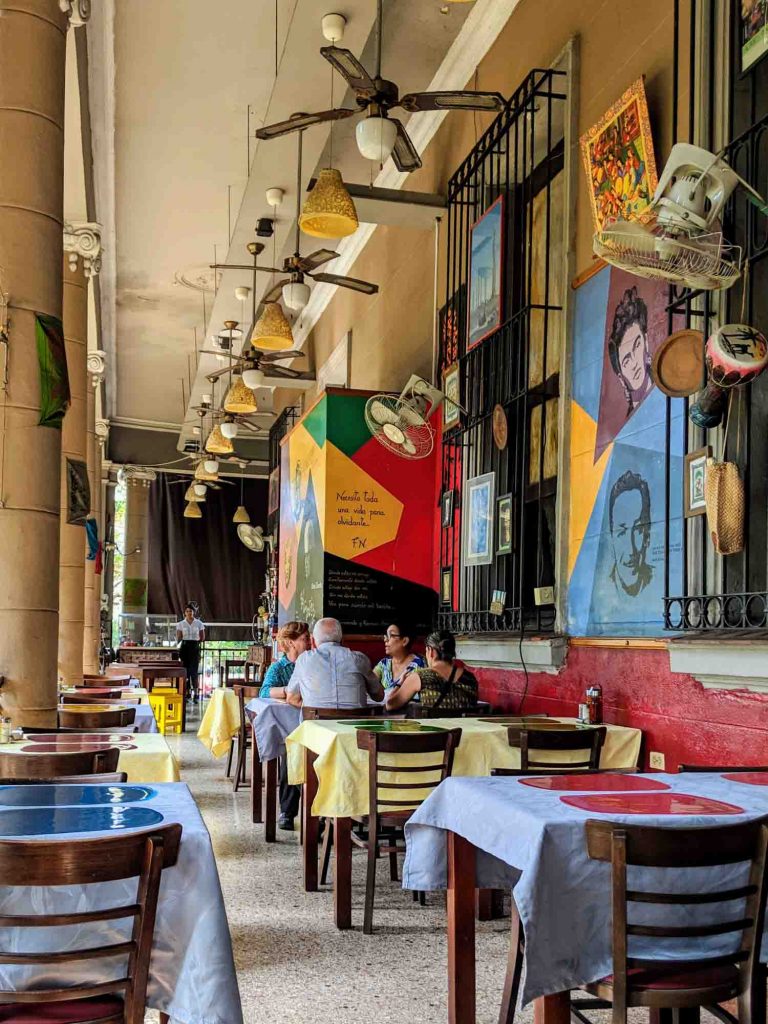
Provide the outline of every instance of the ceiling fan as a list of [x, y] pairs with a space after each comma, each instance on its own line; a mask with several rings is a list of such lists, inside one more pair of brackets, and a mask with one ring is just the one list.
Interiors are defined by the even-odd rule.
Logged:
[[372, 77], [350, 50], [334, 46], [322, 47], [320, 53], [341, 75], [355, 94], [358, 109], [337, 108], [313, 114], [302, 114], [257, 130], [256, 137], [263, 140], [275, 138], [322, 123], [345, 119], [364, 111], [368, 114], [356, 127], [358, 149], [364, 157], [382, 163], [391, 155], [398, 171], [410, 172], [422, 166], [421, 158], [402, 123], [396, 118], [389, 117], [389, 112], [398, 106], [411, 113], [440, 110], [474, 110], [494, 112], [502, 109], [505, 102], [500, 93], [457, 90], [409, 93], [401, 97], [396, 84], [381, 77], [381, 66], [383, 21], [382, 0], [378, 0], [376, 28], [376, 70]]

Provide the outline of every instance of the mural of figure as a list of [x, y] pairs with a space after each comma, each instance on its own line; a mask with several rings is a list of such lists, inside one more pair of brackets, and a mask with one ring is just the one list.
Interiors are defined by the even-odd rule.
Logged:
[[651, 358], [648, 336], [648, 310], [645, 301], [639, 296], [637, 287], [633, 286], [625, 291], [615, 310], [608, 348], [611, 366], [621, 385], [627, 400], [626, 418], [630, 416], [654, 387], [650, 372]]
[[615, 482], [611, 490], [609, 500], [609, 525], [613, 556], [613, 566], [609, 574], [620, 597], [623, 594], [634, 597], [641, 593], [651, 582], [654, 570], [647, 560], [651, 536], [651, 507], [649, 486], [645, 479], [631, 470], [627, 470]]

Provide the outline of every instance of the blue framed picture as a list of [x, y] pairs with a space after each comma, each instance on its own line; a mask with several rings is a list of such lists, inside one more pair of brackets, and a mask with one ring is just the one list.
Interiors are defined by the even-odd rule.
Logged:
[[476, 566], [490, 564], [493, 558], [495, 479], [495, 473], [488, 473], [469, 479], [466, 483], [466, 491], [462, 503], [463, 511], [463, 564], [467, 566]]
[[503, 269], [502, 258], [504, 239], [504, 198], [502, 194], [471, 228], [467, 339], [466, 350], [470, 350], [499, 328], [502, 322], [502, 283]]

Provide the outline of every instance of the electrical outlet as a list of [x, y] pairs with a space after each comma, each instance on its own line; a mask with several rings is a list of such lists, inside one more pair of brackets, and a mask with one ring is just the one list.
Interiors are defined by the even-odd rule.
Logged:
[[554, 588], [550, 586], [548, 587], [539, 587], [534, 589], [535, 604], [538, 606], [549, 605], [554, 604], [555, 599]]
[[656, 751], [651, 751], [649, 754], [649, 768], [664, 771], [665, 769], [665, 756], [663, 753]]

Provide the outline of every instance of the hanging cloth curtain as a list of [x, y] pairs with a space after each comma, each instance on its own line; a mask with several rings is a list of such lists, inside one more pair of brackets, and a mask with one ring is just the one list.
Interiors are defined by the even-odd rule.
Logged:
[[96, 560], [99, 548], [98, 529], [98, 523], [95, 517], [88, 517], [85, 522], [86, 535], [88, 546], [87, 560], [92, 561]]
[[63, 418], [70, 404], [71, 398], [62, 323], [58, 318], [38, 313], [36, 317], [36, 339], [40, 378], [40, 414], [39, 425], [61, 429]]

